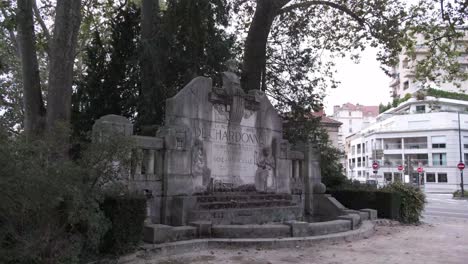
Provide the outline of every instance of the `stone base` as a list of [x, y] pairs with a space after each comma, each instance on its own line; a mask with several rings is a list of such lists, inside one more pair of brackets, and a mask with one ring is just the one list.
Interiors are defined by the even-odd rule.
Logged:
[[290, 227], [286, 225], [278, 224], [269, 224], [265, 225], [214, 225], [212, 229], [213, 237], [222, 238], [271, 238], [290, 237]]
[[377, 210], [371, 209], [361, 209], [360, 211], [368, 214], [368, 220], [376, 220], [377, 218], [378, 213]]
[[350, 214], [339, 216], [338, 219], [345, 220], [347, 220], [351, 222], [351, 229], [356, 229], [360, 226], [361, 222], [361, 218], [360, 214], [356, 213], [350, 213]]
[[197, 228], [192, 226], [179, 226], [175, 227], [166, 225], [156, 224], [146, 225], [144, 228], [143, 238], [144, 242], [158, 244], [156, 243], [161, 243], [175, 241], [185, 240], [197, 238], [198, 235]]
[[287, 207], [256, 208], [238, 209], [229, 209], [207, 210], [193, 210], [189, 215], [190, 221], [210, 221], [214, 224], [261, 224], [277, 222], [284, 222], [294, 220], [301, 219], [302, 215], [302, 209], [298, 206], [291, 206]]

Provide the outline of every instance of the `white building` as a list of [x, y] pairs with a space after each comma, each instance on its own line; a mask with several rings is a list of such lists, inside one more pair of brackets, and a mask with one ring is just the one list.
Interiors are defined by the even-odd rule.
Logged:
[[379, 106], [365, 106], [358, 104], [355, 105], [350, 103], [346, 103], [341, 106], [334, 106], [333, 119], [338, 121], [342, 123], [341, 127], [339, 128], [338, 135], [339, 136], [338, 143], [339, 148], [345, 151], [345, 147], [346, 137], [363, 129], [367, 127], [371, 124], [375, 122], [377, 117], [379, 113]]
[[[350, 150], [347, 154], [347, 174], [349, 178], [358, 180], [363, 182], [369, 179], [376, 179], [381, 184], [394, 181], [412, 182], [418, 185], [418, 178], [417, 167], [424, 168], [420, 178], [420, 184], [429, 192], [451, 192], [460, 188], [461, 176], [456, 164], [461, 160], [468, 164], [468, 101], [429, 97], [429, 95], [422, 100], [412, 98], [396, 107], [389, 110], [379, 116], [376, 123], [347, 138]], [[377, 161], [380, 165], [377, 175], [373, 173], [372, 161]], [[465, 189], [468, 189], [468, 177], [465, 177]], [[459, 124], [461, 129], [461, 145], [459, 141]], [[403, 168], [402, 172], [398, 169], [399, 165]], [[460, 145], [462, 155], [460, 158]]]
[[[417, 44], [414, 50], [415, 52], [414, 56], [410, 57], [403, 52], [399, 56], [399, 63], [392, 70], [392, 80], [389, 85], [390, 87], [390, 95], [394, 98], [401, 98], [408, 94], [413, 94], [422, 88], [421, 83], [415, 80], [415, 68], [416, 64], [427, 56], [429, 50], [427, 46], [423, 44], [425, 42], [421, 34], [417, 38]], [[462, 53], [457, 59], [460, 64], [460, 71], [468, 71], [468, 54], [463, 50], [467, 50], [468, 42], [468, 34], [465, 29], [465, 35], [463, 38], [457, 39], [455, 44]], [[461, 89], [452, 83], [442, 82], [438, 84], [432, 84], [433, 88], [451, 92], [468, 92], [468, 80], [461, 82]], [[445, 73], [441, 73], [442, 77]]]

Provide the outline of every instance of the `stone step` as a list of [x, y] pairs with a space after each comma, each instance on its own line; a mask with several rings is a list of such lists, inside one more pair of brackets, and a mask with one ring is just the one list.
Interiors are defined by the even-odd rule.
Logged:
[[216, 195], [211, 195], [197, 196], [197, 202], [201, 203], [216, 202], [223, 202], [238, 201], [267, 200], [265, 201], [272, 200], [292, 200], [292, 196], [288, 194], [240, 194], [236, 195], [232, 194], [218, 194]]
[[297, 206], [283, 206], [269, 207], [247, 208], [239, 209], [241, 208], [212, 209], [214, 210], [192, 210], [189, 214], [189, 222], [194, 221], [210, 221], [214, 224], [260, 224], [289, 221], [299, 219], [302, 217], [302, 211], [301, 207], [296, 205]]
[[158, 224], [149, 224], [144, 226], [143, 240], [148, 243], [161, 243], [174, 241], [187, 240], [197, 238], [198, 234], [197, 227], [191, 226], [179, 226], [175, 227], [166, 225]]
[[205, 202], [197, 203], [198, 209], [214, 210], [218, 209], [239, 208], [248, 208], [269, 207], [274, 207], [291, 206], [296, 205], [290, 200], [259, 200], [237, 201], [232, 200], [230, 201]]

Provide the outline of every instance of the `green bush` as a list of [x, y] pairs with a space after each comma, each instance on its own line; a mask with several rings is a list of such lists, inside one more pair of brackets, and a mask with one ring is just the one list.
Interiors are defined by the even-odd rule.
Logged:
[[[461, 197], [461, 190], [458, 190], [453, 193], [453, 197]], [[464, 191], [464, 197], [468, 198], [468, 191]]]
[[[117, 177], [127, 162], [129, 150], [121, 143], [126, 141], [117, 137], [107, 142], [91, 145], [82, 151], [80, 160], [57, 160], [55, 154], [63, 150], [63, 145], [57, 145], [57, 136], [51, 136], [37, 141], [22, 136], [10, 137], [0, 130], [0, 257], [0, 263], [77, 263], [82, 262], [98, 253], [100, 243], [110, 224], [100, 207], [106, 193], [112, 189], [118, 192], [122, 191]], [[115, 166], [116, 159], [123, 166]]]
[[127, 253], [133, 249], [141, 241], [143, 232], [143, 227], [146, 214], [146, 198], [143, 196], [123, 196], [119, 197], [106, 197], [101, 207], [104, 212], [106, 217], [111, 221], [111, 227], [104, 237], [100, 247], [101, 252], [105, 253], [120, 254]]
[[381, 190], [388, 191], [398, 193], [401, 195], [400, 214], [400, 221], [404, 223], [418, 223], [424, 209], [424, 206], [426, 202], [425, 198], [425, 194], [420, 190], [412, 186], [397, 182], [388, 185]]
[[400, 213], [400, 205], [401, 197], [398, 193], [390, 192], [386, 192], [378, 190], [366, 190], [362, 189], [358, 190], [348, 189], [342, 189], [340, 190], [329, 190], [328, 192], [341, 203], [348, 208], [357, 210], [362, 209], [369, 208], [374, 209], [378, 211], [378, 217], [383, 218], [395, 219], [399, 219]]

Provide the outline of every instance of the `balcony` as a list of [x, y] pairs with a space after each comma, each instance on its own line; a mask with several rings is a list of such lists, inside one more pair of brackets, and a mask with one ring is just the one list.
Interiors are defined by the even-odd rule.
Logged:
[[414, 168], [415, 169], [421, 166], [424, 167], [428, 167], [429, 163], [428, 159], [411, 159], [410, 161], [409, 159], [410, 165], [410, 166]]
[[404, 70], [403, 68], [402, 74], [403, 78], [408, 78], [415, 77], [415, 73], [414, 69], [409, 68], [405, 68]]
[[398, 149], [402, 149], [402, 144], [400, 143], [385, 143], [384, 145], [384, 149], [387, 150]]
[[403, 164], [402, 160], [400, 159], [390, 159], [388, 160], [384, 160], [384, 166], [387, 167], [398, 167], [398, 166]]
[[404, 148], [407, 149], [427, 149], [427, 143], [413, 143], [409, 142], [407, 143], [405, 142]]

